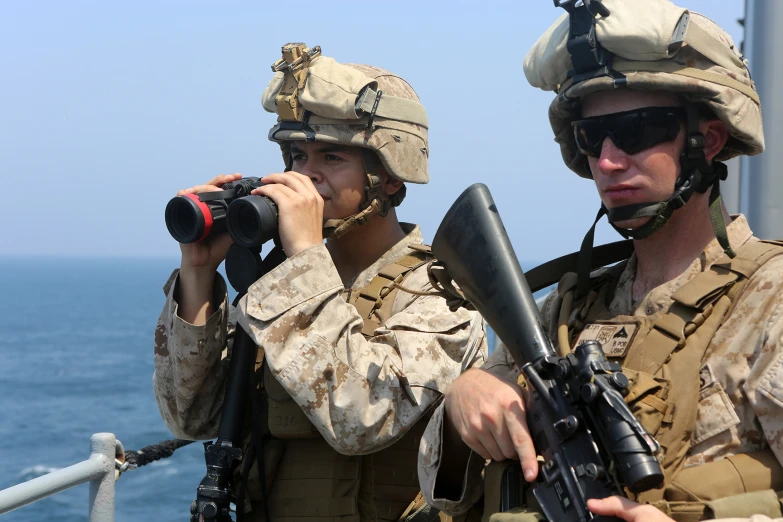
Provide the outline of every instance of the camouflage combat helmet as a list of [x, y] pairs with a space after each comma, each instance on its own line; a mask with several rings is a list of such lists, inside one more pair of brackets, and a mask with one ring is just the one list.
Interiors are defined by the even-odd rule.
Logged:
[[283, 58], [271, 66], [275, 74], [262, 95], [264, 109], [278, 114], [278, 123], [269, 131], [269, 140], [279, 143], [287, 169], [291, 169], [290, 140], [318, 141], [358, 147], [376, 154], [362, 153], [368, 180], [366, 200], [359, 214], [340, 220], [331, 220], [324, 225], [331, 237], [339, 237], [357, 224], [365, 223], [373, 214], [386, 215], [391, 207], [399, 205], [405, 194], [405, 185], [391, 197], [381, 189], [375, 161], [377, 157], [390, 175], [402, 181], [423, 184], [428, 183], [428, 123], [425, 109], [412, 87], [402, 78], [388, 71], [368, 65], [338, 63], [334, 59], [321, 55], [320, 47], [307, 48], [304, 44], [288, 44], [283, 47]]
[[[733, 253], [726, 237], [720, 206], [718, 183], [726, 174], [725, 165], [719, 162], [740, 155], [756, 155], [764, 150], [760, 101], [744, 59], [727, 33], [708, 18], [675, 5], [667, 0], [585, 0], [578, 4], [577, 0], [561, 0], [554, 2], [568, 11], [549, 28], [528, 53], [524, 62], [525, 74], [531, 85], [557, 94], [549, 109], [550, 122], [566, 165], [582, 177], [593, 178], [586, 159], [577, 147], [571, 123], [581, 117], [580, 98], [595, 92], [620, 89], [673, 92], [685, 99], [688, 118], [685, 150], [681, 157], [681, 171], [672, 197], [663, 202], [652, 202], [643, 207], [612, 209], [608, 211], [610, 222], [637, 217], [653, 216], [647, 224], [635, 230], [615, 228], [625, 236], [639, 239], [648, 236], [663, 226], [674, 211], [684, 205], [694, 192], [704, 192], [712, 186], [710, 209], [716, 235], [729, 256]], [[698, 132], [699, 105], [704, 105], [728, 127], [729, 139], [710, 166], [706, 163], [703, 152], [703, 136]]]

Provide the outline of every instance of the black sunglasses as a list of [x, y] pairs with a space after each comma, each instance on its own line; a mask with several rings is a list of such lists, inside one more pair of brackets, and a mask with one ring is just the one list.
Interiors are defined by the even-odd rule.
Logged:
[[604, 139], [609, 137], [617, 147], [629, 154], [634, 154], [662, 143], [674, 140], [678, 135], [681, 123], [685, 121], [686, 111], [684, 107], [647, 107], [628, 111], [587, 118], [572, 122], [576, 144], [582, 154], [592, 157], [600, 157]]

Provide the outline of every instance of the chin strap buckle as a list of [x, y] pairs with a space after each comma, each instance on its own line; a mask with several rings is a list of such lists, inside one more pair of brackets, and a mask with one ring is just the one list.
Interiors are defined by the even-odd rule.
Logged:
[[365, 202], [358, 213], [342, 219], [330, 219], [325, 222], [323, 228], [324, 237], [335, 239], [341, 237], [355, 226], [365, 224], [374, 215], [386, 216], [392, 207], [399, 206], [406, 194], [406, 188], [403, 184], [395, 194], [389, 195], [384, 191], [380, 176], [376, 174], [376, 158], [370, 149], [362, 149], [362, 154], [367, 181], [365, 188]]

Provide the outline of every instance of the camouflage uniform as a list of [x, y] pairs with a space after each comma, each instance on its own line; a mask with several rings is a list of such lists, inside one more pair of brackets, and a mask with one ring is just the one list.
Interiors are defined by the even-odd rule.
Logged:
[[[582, 323], [569, 314], [568, 335], [555, 336], [557, 316], [565, 300], [550, 295], [542, 311], [554, 343], [564, 352], [587, 333], [597, 335], [604, 348], [627, 350], [617, 354], [628, 373], [641, 370], [638, 360], [667, 355], [646, 377], [635, 382], [671, 385], [672, 394], [644, 411], [634, 410], [641, 423], [658, 437], [667, 437], [660, 455], [665, 475], [664, 487], [642, 493], [638, 499], [651, 502], [678, 520], [698, 520], [709, 515], [707, 501], [723, 501], [738, 513], [749, 514], [762, 508], [743, 492], [772, 494], [770, 514], [781, 512], [774, 490], [783, 469], [783, 395], [780, 390], [783, 297], [780, 278], [783, 262], [778, 246], [758, 243], [741, 215], [727, 227], [723, 222], [718, 189], [724, 166], [719, 162], [741, 155], [753, 155], [764, 151], [760, 101], [744, 59], [726, 32], [708, 18], [663, 0], [605, 0], [599, 3], [555, 2], [568, 11], [551, 26], [524, 57], [525, 76], [533, 86], [556, 93], [549, 109], [550, 124], [566, 165], [583, 178], [593, 178], [587, 156], [599, 157], [592, 145], [604, 145], [611, 123], [592, 136], [586, 133], [586, 120], [600, 118], [617, 123], [617, 113], [586, 118], [581, 109], [584, 96], [621, 90], [660, 91], [675, 94], [685, 116], [679, 125], [685, 135], [675, 188], [666, 200], [600, 209], [620, 234], [640, 241], [654, 233], [665, 234], [668, 218], [686, 204], [692, 194], [711, 190], [709, 215], [716, 238], [684, 273], [647, 293], [639, 302], [633, 302], [632, 289], [636, 273], [636, 258], [632, 256], [619, 275], [610, 269], [589, 281], [585, 270], [574, 276], [582, 296], [606, 290], [609, 300], [583, 298], [579, 312], [597, 312]], [[459, 499], [432, 499], [442, 451], [443, 407], [435, 412], [423, 439], [420, 457], [420, 479], [426, 499], [449, 513], [463, 513], [482, 493], [478, 472], [483, 462], [472, 453]], [[634, 316], [637, 324], [650, 325], [659, 318], [688, 320], [682, 297], [703, 297], [711, 287], [703, 283], [723, 270], [727, 259], [732, 273], [747, 273], [746, 286], [723, 285], [723, 309], [712, 308], [687, 326], [702, 334], [688, 337], [684, 330], [651, 330], [635, 339], [612, 339], [615, 326]], [[721, 119], [729, 136], [722, 149], [707, 162], [700, 126], [703, 119]], [[513, 382], [519, 374], [506, 349], [493, 353], [484, 369]], [[715, 489], [710, 472], [720, 466], [734, 466], [736, 461], [761, 463], [770, 465], [726, 473], [732, 480], [730, 487]], [[733, 265], [734, 249], [776, 252], [758, 263], [740, 254]], [[618, 226], [628, 219], [651, 216], [640, 228], [628, 229]], [[696, 485], [706, 491], [679, 490], [686, 498], [674, 498], [680, 484]], [[610, 135], [615, 145], [629, 155], [635, 154], [618, 137]], [[695, 364], [676, 364], [683, 353], [694, 355]], [[593, 238], [588, 234], [581, 253], [589, 256]], [[629, 407], [645, 401], [634, 395], [631, 387]], [[655, 430], [644, 423], [659, 416]], [[660, 346], [672, 346], [678, 353], [661, 351]], [[642, 132], [628, 125], [621, 132]], [[734, 268], [748, 259], [747, 270]], [[626, 113], [639, 116], [641, 107]], [[611, 328], [596, 326], [605, 321]], [[730, 287], [738, 291], [727, 297]], [[568, 280], [561, 280], [562, 292]]]
[[[450, 312], [443, 298], [398, 292], [393, 315], [371, 340], [360, 334], [363, 322], [355, 308], [344, 301], [343, 285], [325, 246], [316, 246], [297, 254], [255, 283], [241, 302], [239, 322], [264, 350], [266, 362], [279, 382], [286, 388], [324, 438], [337, 450], [346, 454], [363, 454], [382, 449], [397, 440], [436, 403], [446, 385], [459, 374], [466, 349], [475, 343], [485, 344], [483, 328], [470, 328], [481, 319], [476, 312]], [[217, 435], [227, 370], [226, 347], [235, 314], [227, 299], [223, 277], [217, 276], [215, 293], [221, 293], [220, 306], [203, 326], [194, 326], [177, 317], [177, 304], [174, 298], [178, 271], [174, 272], [164, 287], [167, 298], [156, 329], [154, 389], [162, 417], [172, 433], [181, 438], [206, 439]], [[408, 245], [422, 243], [419, 227], [407, 225], [408, 235], [356, 278], [349, 288], [363, 288], [382, 268], [408, 252]], [[425, 292], [431, 290], [425, 265], [406, 278], [405, 288]], [[486, 350], [484, 345], [470, 364], [483, 362]]]
[[[263, 470], [259, 473], [253, 458], [244, 458], [252, 520], [263, 520], [263, 500], [274, 522], [325, 522], [396, 521], [411, 504], [421, 508], [416, 466], [419, 440], [430, 413], [447, 385], [467, 367], [485, 361], [486, 345], [483, 323], [477, 312], [450, 311], [445, 300], [432, 292], [426, 262], [430, 259], [417, 226], [400, 223], [405, 236], [345, 286], [325, 245], [317, 245], [295, 254], [254, 283], [235, 309], [228, 304], [224, 280], [217, 275], [213, 302], [220, 306], [202, 327], [188, 324], [177, 316], [176, 270], [164, 288], [167, 298], [156, 332], [154, 388], [160, 411], [169, 429], [180, 438], [213, 438], [218, 432], [233, 331], [238, 322], [260, 348], [255, 372], [261, 395], [255, 417], [262, 425], [251, 444], [263, 455]], [[365, 200], [353, 216], [325, 221], [324, 230], [334, 242], [355, 227], [387, 215], [404, 197], [406, 184], [391, 196], [381, 186], [382, 168], [392, 177], [405, 183], [428, 183], [428, 125], [426, 112], [413, 88], [402, 78], [378, 67], [340, 63], [303, 44], [288, 44], [282, 48], [283, 58], [272, 66], [275, 73], [262, 98], [264, 108], [279, 115], [268, 137], [280, 145], [287, 171], [292, 168], [291, 140], [306, 140], [355, 147], [361, 152], [366, 177]]]
[[[783, 306], [783, 257], [778, 256], [758, 270], [739, 297], [735, 308], [712, 339], [703, 363], [698, 419], [694, 435], [696, 439], [688, 454], [686, 468], [732, 455], [768, 448], [773, 450], [779, 461], [783, 462]], [[442, 404], [435, 412], [423, 437], [420, 456], [419, 473], [422, 490], [430, 503], [447, 512], [457, 514], [464, 512], [479, 498], [483, 491], [480, 475], [483, 459], [472, 453], [461, 495], [458, 499], [434, 499], [434, 488], [442, 454], [442, 427], [444, 408]], [[704, 251], [680, 276], [652, 290], [636, 303], [631, 299], [636, 267], [635, 256], [631, 258], [621, 275], [609, 309], [613, 315], [650, 316], [670, 306], [672, 294], [697, 274], [705, 271], [724, 253], [715, 239]], [[506, 347], [499, 347], [489, 358], [483, 369], [503, 379], [515, 381], [519, 373]], [[749, 241], [757, 241], [741, 214], [727, 228], [731, 243], [738, 247]], [[554, 291], [543, 304], [542, 313], [547, 329], [552, 332]]]
[[[325, 246], [316, 246], [297, 254], [255, 283], [240, 304], [240, 323], [264, 351], [265, 362], [276, 379], [301, 408], [321, 436], [340, 454], [361, 455], [375, 452], [395, 443], [434, 407], [448, 383], [461, 373], [463, 365], [482, 364], [487, 350], [482, 320], [476, 312], [450, 311], [440, 296], [417, 296], [400, 290], [394, 302], [392, 317], [367, 340], [361, 332], [363, 321], [353, 306], [346, 303], [343, 285]], [[208, 439], [217, 435], [228, 369], [227, 348], [230, 344], [236, 312], [228, 303], [224, 281], [218, 274], [215, 291], [220, 306], [203, 327], [189, 324], [177, 316], [176, 287], [178, 271], [174, 272], [165, 286], [166, 301], [156, 329], [154, 389], [160, 412], [168, 428], [179, 438]], [[403, 225], [409, 235], [356, 277], [349, 288], [353, 289], [364, 287], [381, 269], [407, 253], [409, 244], [421, 244], [419, 227]], [[426, 266], [421, 266], [405, 278], [405, 287], [420, 292], [431, 291]], [[401, 451], [399, 466], [409, 466], [415, 479], [415, 451], [404, 459]], [[470, 361], [465, 359], [472, 347], [478, 347]], [[387, 518], [398, 518], [400, 511]]]

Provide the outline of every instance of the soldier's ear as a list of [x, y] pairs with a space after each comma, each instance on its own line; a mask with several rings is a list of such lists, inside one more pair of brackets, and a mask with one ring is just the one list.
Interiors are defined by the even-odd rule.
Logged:
[[380, 171], [381, 182], [384, 192], [388, 195], [392, 195], [399, 191], [402, 186], [403, 186], [404, 182], [392, 176], [387, 172], [385, 168], [381, 168]]
[[709, 162], [722, 150], [726, 143], [729, 135], [728, 130], [724, 122], [718, 119], [713, 119], [702, 121], [699, 126], [701, 131], [705, 138], [704, 153], [705, 159]]

